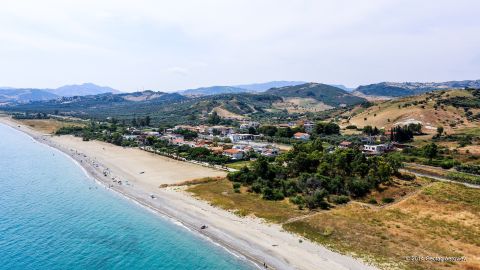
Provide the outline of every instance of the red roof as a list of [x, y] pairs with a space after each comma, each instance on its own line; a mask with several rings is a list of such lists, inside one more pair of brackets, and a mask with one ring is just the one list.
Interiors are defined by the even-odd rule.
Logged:
[[240, 150], [236, 149], [228, 149], [224, 150], [224, 153], [233, 154], [235, 154], [241, 152]]
[[305, 136], [308, 136], [306, 137], [311, 136], [307, 133], [298, 132], [294, 134], [295, 139], [296, 138]]

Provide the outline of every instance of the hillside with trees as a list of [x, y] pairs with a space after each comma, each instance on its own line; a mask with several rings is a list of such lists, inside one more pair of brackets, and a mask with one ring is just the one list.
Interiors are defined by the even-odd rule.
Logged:
[[327, 105], [331, 106], [336, 107], [343, 105], [349, 105], [358, 104], [366, 101], [365, 99], [355, 96], [348, 92], [339, 88], [332, 86], [324, 84], [316, 83], [308, 83], [299, 85], [283, 87], [279, 88], [273, 88], [266, 91], [266, 93], [287, 98], [287, 97], [310, 98], [320, 101]]
[[479, 97], [478, 90], [468, 89], [466, 90], [446, 90], [429, 92], [421, 95], [401, 98], [391, 100], [372, 103], [368, 108], [358, 108], [342, 115], [345, 119], [342, 125], [354, 125], [361, 128], [367, 125], [381, 129], [388, 130], [397, 125], [407, 125], [413, 123], [422, 125], [422, 132], [429, 134], [435, 134], [438, 127], [442, 127], [446, 133], [450, 134], [462, 129], [476, 127], [480, 117]]
[[405, 82], [401, 83], [395, 82], [384, 82], [373, 84], [360, 86], [354, 90], [365, 95], [378, 96], [401, 97], [415, 95], [420, 95], [430, 91], [452, 89], [480, 88], [480, 80], [465, 80], [463, 81], [451, 81], [435, 83], [436, 82]]

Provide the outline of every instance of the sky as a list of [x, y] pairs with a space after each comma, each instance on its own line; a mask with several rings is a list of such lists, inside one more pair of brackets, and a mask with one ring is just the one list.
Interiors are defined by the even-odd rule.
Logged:
[[350, 87], [384, 81], [436, 81], [480, 79], [480, 21], [478, 17], [480, 1], [406, 0], [236, 0], [178, 0], [174, 1], [70, 0], [0, 0], [0, 86], [54, 88], [62, 85], [91, 82], [125, 91], [148, 89], [166, 91], [216, 85], [232, 85], [281, 80], [293, 80], [346, 85]]

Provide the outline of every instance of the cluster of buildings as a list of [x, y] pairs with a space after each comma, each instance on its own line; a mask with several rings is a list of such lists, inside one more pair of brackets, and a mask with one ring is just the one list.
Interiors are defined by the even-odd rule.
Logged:
[[349, 141], [342, 141], [338, 146], [338, 148], [343, 149], [351, 148], [360, 147], [363, 153], [369, 155], [381, 155], [394, 150], [405, 147], [403, 145], [393, 142], [388, 141], [387, 137], [380, 135], [375, 136], [369, 136], [361, 138], [361, 144], [359, 145]]
[[[156, 131], [141, 131], [134, 128], [128, 128], [129, 135], [123, 135], [124, 139], [136, 140], [143, 144], [148, 136], [158, 137], [169, 142], [174, 145], [187, 145], [191, 147], [203, 147], [208, 149], [215, 153], [224, 155], [236, 160], [240, 160], [249, 157], [253, 153], [270, 157], [274, 157], [278, 155], [280, 151], [274, 144], [262, 143], [262, 134], [258, 135], [246, 133], [252, 127], [256, 129], [261, 125], [257, 122], [251, 121], [245, 121], [240, 124], [240, 128], [220, 125], [213, 126], [201, 125], [196, 126], [186, 125], [178, 125], [173, 128], [166, 129], [162, 134]], [[364, 153], [368, 155], [380, 155], [404, 146], [390, 142], [388, 133], [383, 135], [365, 136], [356, 142], [344, 141], [339, 144], [337, 148], [359, 148]], [[292, 138], [302, 141], [310, 140], [311, 134], [314, 130], [314, 123], [309, 121], [298, 121], [276, 125], [280, 128], [284, 127], [295, 128], [293, 127], [303, 126], [305, 132], [296, 132]], [[188, 140], [181, 134], [180, 130], [188, 130], [197, 134], [196, 138]]]
[[[187, 145], [191, 147], [203, 147], [208, 149], [215, 153], [224, 155], [236, 160], [240, 160], [249, 156], [253, 153], [269, 157], [274, 157], [280, 153], [279, 149], [272, 144], [255, 142], [262, 136], [245, 133], [236, 133], [234, 128], [225, 126], [196, 126], [178, 125], [171, 129], [167, 129], [159, 138], [169, 141], [172, 145]], [[197, 138], [190, 140], [186, 140], [183, 135], [176, 133], [180, 130], [188, 130], [197, 133]], [[252, 125], [259, 126], [254, 121]]]

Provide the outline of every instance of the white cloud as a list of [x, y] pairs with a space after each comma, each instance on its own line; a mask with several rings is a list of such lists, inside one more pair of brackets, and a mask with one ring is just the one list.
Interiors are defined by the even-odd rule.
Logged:
[[176, 74], [184, 76], [187, 76], [189, 72], [190, 71], [186, 68], [180, 67], [169, 67], [171, 68], [167, 68], [167, 70], [169, 73]]
[[143, 86], [154, 89], [177, 89], [204, 85], [244, 83], [283, 79], [341, 83], [351, 85], [381, 81], [476, 79], [480, 65], [476, 60], [480, 54], [480, 22], [474, 19], [480, 7], [480, 2], [463, 0], [456, 1], [372, 0], [359, 1], [353, 0], [326, 1], [308, 0], [293, 1], [285, 0], [242, 1], [218, 0], [191, 1], [115, 0], [44, 0], [0, 1], [0, 71], [3, 75], [0, 85], [52, 87], [72, 82], [91, 81], [124, 89], [136, 89]]

